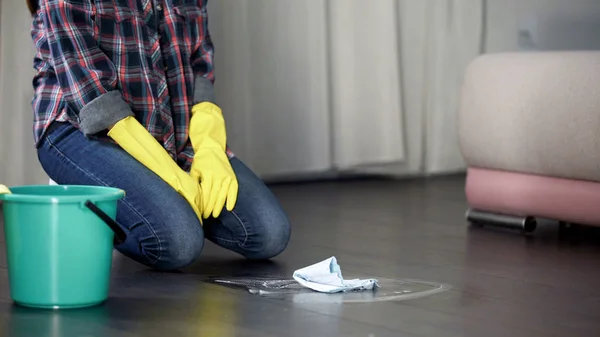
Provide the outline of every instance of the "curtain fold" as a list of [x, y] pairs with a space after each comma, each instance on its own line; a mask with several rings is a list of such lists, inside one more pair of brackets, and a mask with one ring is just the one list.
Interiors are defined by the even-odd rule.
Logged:
[[401, 51], [400, 56], [404, 120], [406, 126], [404, 130], [407, 152], [407, 161], [400, 163], [390, 163], [383, 165], [366, 165], [354, 171], [357, 172], [398, 176], [409, 176], [459, 172], [464, 170], [465, 166], [459, 150], [456, 118], [463, 75], [469, 62], [483, 52], [481, 44], [484, 32], [483, 24], [485, 16], [482, 0], [450, 0], [446, 1], [426, 0], [419, 1], [399, 0], [398, 15], [400, 26]]
[[427, 135], [427, 144], [425, 156], [425, 173], [440, 173], [458, 171], [465, 167], [458, 144], [458, 127], [457, 120], [460, 92], [465, 71], [469, 63], [482, 52], [484, 9], [482, 0], [458, 0], [442, 1], [428, 0], [429, 51], [427, 59], [426, 86], [427, 90], [424, 94], [426, 98], [425, 112], [427, 120], [425, 131]]
[[295, 1], [260, 0], [245, 1], [233, 0], [208, 1], [211, 34], [215, 43], [216, 93], [218, 103], [222, 106], [228, 126], [228, 138], [233, 151], [261, 176], [306, 174], [330, 170], [331, 155], [328, 76], [325, 25], [325, 0]]
[[363, 0], [330, 0], [326, 18], [328, 30], [329, 75], [332, 123], [331, 136], [333, 144], [333, 167], [338, 170], [347, 170], [361, 165], [399, 163], [405, 160], [404, 132], [400, 59], [400, 43], [397, 0], [381, 0], [369, 2], [367, 6]]

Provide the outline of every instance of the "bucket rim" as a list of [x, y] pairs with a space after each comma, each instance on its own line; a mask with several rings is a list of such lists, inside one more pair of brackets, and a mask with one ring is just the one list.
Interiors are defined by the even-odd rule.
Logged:
[[[10, 187], [12, 193], [8, 194], [0, 194], [0, 201], [9, 202], [36, 203], [54, 204], [63, 203], [81, 203], [88, 200], [93, 202], [114, 201], [121, 199], [125, 196], [125, 191], [118, 188], [99, 186], [77, 185], [22, 185], [18, 186]], [[24, 194], [19, 193], [20, 190], [35, 189], [37, 188], [63, 190], [82, 191], [81, 195], [46, 195]], [[95, 194], [91, 193], [87, 194], [84, 192], [90, 190], [102, 193]]]

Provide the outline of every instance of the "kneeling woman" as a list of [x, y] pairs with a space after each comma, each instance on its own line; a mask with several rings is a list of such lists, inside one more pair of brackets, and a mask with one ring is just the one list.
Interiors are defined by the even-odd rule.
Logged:
[[224, 118], [219, 107], [213, 100], [213, 50], [206, 18], [206, 0], [139, 1], [125, 0], [26, 0], [33, 16], [32, 35], [36, 46], [34, 88], [34, 134], [39, 159], [46, 173], [59, 184], [108, 186], [123, 189], [127, 196], [118, 204], [117, 221], [129, 235], [126, 241], [115, 248], [133, 260], [159, 270], [176, 270], [190, 265], [201, 253], [205, 238], [250, 259], [269, 259], [281, 253], [287, 246], [290, 236], [290, 224], [278, 201], [261, 180], [227, 148]]

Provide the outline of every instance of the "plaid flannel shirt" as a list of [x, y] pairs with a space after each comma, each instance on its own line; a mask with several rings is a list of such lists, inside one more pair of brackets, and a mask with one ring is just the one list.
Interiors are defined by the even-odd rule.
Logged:
[[33, 81], [34, 137], [37, 146], [53, 121], [72, 123], [88, 136], [109, 141], [105, 131], [121, 118], [132, 115], [159, 141], [180, 167], [189, 172], [194, 153], [188, 135], [191, 107], [198, 102], [212, 99], [213, 69], [213, 47], [208, 30], [206, 0], [40, 0], [40, 8], [34, 16], [31, 33], [37, 49], [34, 61], [36, 73]]

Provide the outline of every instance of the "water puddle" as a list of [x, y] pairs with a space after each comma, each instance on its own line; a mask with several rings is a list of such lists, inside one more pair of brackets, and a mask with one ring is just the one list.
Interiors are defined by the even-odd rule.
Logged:
[[292, 279], [252, 278], [240, 278], [216, 278], [209, 281], [213, 283], [236, 288], [244, 288], [251, 293], [259, 296], [289, 300], [296, 303], [359, 303], [389, 301], [396, 301], [412, 299], [433, 295], [450, 289], [449, 285], [421, 280], [403, 279], [377, 278], [379, 282], [380, 287], [369, 291], [358, 291], [330, 294], [319, 293], [304, 287]]

